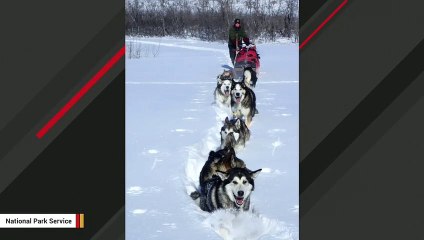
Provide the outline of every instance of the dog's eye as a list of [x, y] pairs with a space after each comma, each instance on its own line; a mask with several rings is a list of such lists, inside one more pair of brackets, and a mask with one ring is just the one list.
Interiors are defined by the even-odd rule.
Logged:
[[246, 184], [248, 182], [245, 180], [244, 179], [243, 184]]
[[237, 184], [237, 182], [235, 181], [231, 182], [234, 184]]

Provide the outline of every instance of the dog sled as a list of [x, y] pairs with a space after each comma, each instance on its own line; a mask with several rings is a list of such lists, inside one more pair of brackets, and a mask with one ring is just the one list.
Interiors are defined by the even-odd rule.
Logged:
[[243, 75], [244, 69], [249, 67], [253, 69], [256, 73], [259, 72], [260, 64], [259, 58], [260, 59], [259, 55], [256, 50], [256, 46], [252, 44], [251, 44], [247, 46], [244, 46], [237, 52], [236, 57], [234, 63], [234, 71], [233, 69], [235, 79], [239, 80], [243, 79]]

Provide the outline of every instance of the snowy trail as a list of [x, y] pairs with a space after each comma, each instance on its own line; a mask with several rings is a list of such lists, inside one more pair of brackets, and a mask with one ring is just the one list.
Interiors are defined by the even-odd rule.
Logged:
[[[263, 168], [256, 182], [257, 187], [252, 195], [252, 203], [255, 213], [249, 212], [236, 214], [231, 211], [217, 211], [211, 214], [202, 211], [194, 203], [188, 195], [198, 184], [199, 173], [211, 150], [215, 150], [220, 144], [219, 129], [228, 113], [211, 105], [216, 75], [222, 72], [222, 66], [229, 62], [226, 46], [219, 43], [206, 43], [194, 40], [166, 39], [138, 40], [139, 44], [152, 44], [159, 41], [162, 48], [158, 57], [150, 57], [142, 59], [127, 59], [126, 105], [127, 159], [127, 198], [126, 202], [127, 216], [127, 239], [298, 239], [298, 111], [297, 93], [298, 87], [297, 65], [287, 67], [291, 71], [275, 73], [276, 65], [272, 66], [272, 55], [266, 56], [270, 63], [263, 62], [263, 71], [256, 90], [260, 115], [255, 116], [252, 126], [252, 137], [246, 148], [237, 154], [252, 169]], [[269, 48], [259, 46], [261, 53], [274, 52], [277, 46], [270, 45]], [[297, 45], [287, 47], [288, 54], [297, 54]], [[178, 65], [167, 64], [165, 70], [159, 62], [171, 63], [178, 59]], [[275, 182], [281, 182], [281, 186], [274, 186]], [[282, 191], [276, 195], [275, 190]], [[185, 68], [191, 71], [180, 71]], [[289, 61], [297, 62], [297, 58]]]

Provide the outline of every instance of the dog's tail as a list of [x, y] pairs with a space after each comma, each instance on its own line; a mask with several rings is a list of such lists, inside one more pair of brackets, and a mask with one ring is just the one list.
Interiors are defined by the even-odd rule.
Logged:
[[190, 196], [193, 200], [197, 200], [200, 196], [200, 193], [197, 191], [195, 191], [191, 193]]

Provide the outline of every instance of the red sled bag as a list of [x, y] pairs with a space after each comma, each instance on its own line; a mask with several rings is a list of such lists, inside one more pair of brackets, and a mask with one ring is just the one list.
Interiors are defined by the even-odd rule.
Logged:
[[259, 72], [260, 64], [259, 58], [260, 59], [259, 55], [256, 50], [256, 46], [254, 45], [250, 45], [248, 46], [242, 47], [240, 51], [237, 53], [234, 66], [234, 73], [236, 78], [242, 78], [244, 68], [250, 67], [257, 73]]

